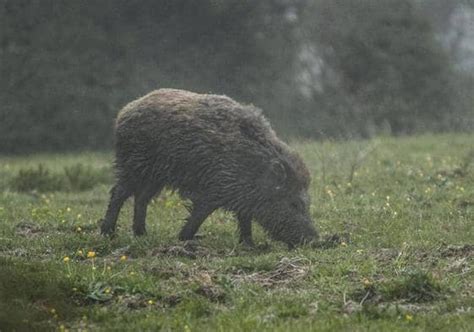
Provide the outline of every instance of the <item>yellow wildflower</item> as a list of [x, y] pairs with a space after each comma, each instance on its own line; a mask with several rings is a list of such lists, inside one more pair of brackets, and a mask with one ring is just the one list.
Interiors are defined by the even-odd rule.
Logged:
[[414, 320], [413, 319], [413, 316], [409, 314], [406, 314], [405, 316], [405, 320], [410, 321]]
[[63, 259], [64, 264], [65, 263], [68, 263], [70, 260], [71, 259], [67, 256], [66, 255]]
[[87, 256], [87, 258], [95, 258], [96, 256], [96, 252], [92, 251], [88, 251]]
[[123, 261], [127, 260], [128, 257], [126, 255], [122, 255], [120, 258], [121, 261]]

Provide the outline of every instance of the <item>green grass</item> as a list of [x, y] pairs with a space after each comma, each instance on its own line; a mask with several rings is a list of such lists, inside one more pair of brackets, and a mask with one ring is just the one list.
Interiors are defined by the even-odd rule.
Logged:
[[[214, 213], [199, 231], [202, 237], [194, 248], [185, 247], [176, 237], [186, 215], [185, 203], [172, 193], [164, 193], [150, 204], [148, 218], [148, 236], [135, 239], [131, 234], [132, 203], [126, 204], [120, 217], [117, 236], [112, 239], [101, 238], [97, 230], [97, 220], [102, 217], [108, 200], [111, 158], [109, 154], [38, 155], [27, 157], [0, 157], [0, 331], [20, 330], [179, 330], [183, 331], [208, 330], [230, 331], [367, 330], [380, 331], [431, 330], [470, 331], [474, 325], [474, 184], [473, 135], [428, 135], [411, 138], [387, 138], [353, 142], [295, 143], [313, 175], [311, 213], [322, 235], [341, 234], [348, 239], [336, 247], [328, 249], [300, 248], [290, 252], [281, 244], [272, 241], [255, 225], [257, 249], [248, 250], [238, 245], [233, 217], [221, 211]], [[68, 178], [69, 184], [53, 188], [60, 191], [48, 192], [49, 182], [56, 183]], [[91, 184], [89, 176], [100, 178]], [[89, 252], [95, 252], [95, 257], [87, 257]], [[38, 183], [38, 188], [27, 183]]]

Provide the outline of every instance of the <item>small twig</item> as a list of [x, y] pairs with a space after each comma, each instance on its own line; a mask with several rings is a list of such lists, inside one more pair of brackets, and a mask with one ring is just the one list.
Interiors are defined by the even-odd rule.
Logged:
[[361, 307], [370, 294], [371, 291], [369, 290], [361, 301], [359, 305], [361, 305]]
[[360, 166], [365, 159], [374, 151], [375, 151], [380, 142], [376, 141], [372, 144], [371, 144], [366, 148], [360, 151], [357, 154], [354, 159], [352, 163], [350, 168], [350, 172], [348, 178], [348, 183], [352, 183], [354, 175], [356, 171]]

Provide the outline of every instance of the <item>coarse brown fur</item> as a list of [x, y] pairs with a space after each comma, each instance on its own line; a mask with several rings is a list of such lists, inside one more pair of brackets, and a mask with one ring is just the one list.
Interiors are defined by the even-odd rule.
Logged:
[[243, 105], [225, 96], [202, 94], [172, 89], [159, 89], [126, 105], [120, 112], [116, 121], [116, 160], [117, 182], [111, 191], [111, 199], [101, 229], [103, 234], [113, 234], [121, 206], [126, 199], [133, 195], [135, 199], [133, 228], [136, 235], [144, 234], [146, 211], [149, 201], [165, 187], [177, 190], [181, 196], [190, 200], [192, 205], [187, 221], [180, 233], [180, 240], [191, 240], [208, 215], [219, 207], [234, 212], [238, 219], [241, 241], [252, 246], [251, 221], [256, 220], [274, 239], [283, 241], [290, 246], [318, 239], [309, 215], [309, 198], [307, 192], [310, 180], [309, 172], [301, 158], [278, 138], [260, 110], [250, 105]]

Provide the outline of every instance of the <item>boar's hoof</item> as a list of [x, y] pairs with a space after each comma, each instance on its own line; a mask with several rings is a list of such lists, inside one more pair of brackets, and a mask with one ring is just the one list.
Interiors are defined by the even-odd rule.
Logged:
[[251, 239], [245, 238], [247, 239], [243, 239], [239, 241], [242, 246], [247, 249], [254, 249], [255, 247], [255, 245], [252, 239]]
[[188, 251], [193, 252], [195, 252], [198, 248], [198, 242], [195, 240], [186, 240], [185, 242], [184, 240], [183, 248]]
[[114, 227], [107, 222], [108, 221], [104, 219], [100, 219], [98, 222], [98, 223], [100, 226], [100, 231], [101, 235], [106, 236], [111, 236], [113, 235], [115, 231]]
[[134, 228], [133, 231], [135, 236], [142, 236], [146, 235], [146, 229], [143, 227], [139, 227], [141, 228]]

